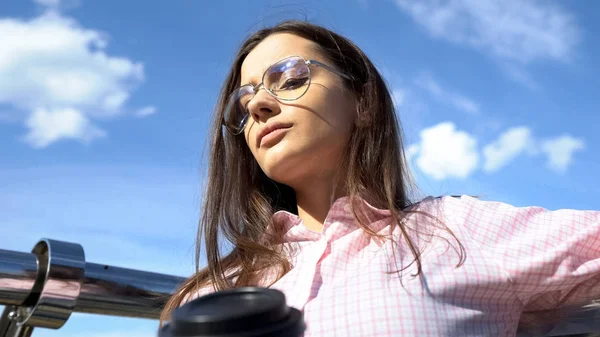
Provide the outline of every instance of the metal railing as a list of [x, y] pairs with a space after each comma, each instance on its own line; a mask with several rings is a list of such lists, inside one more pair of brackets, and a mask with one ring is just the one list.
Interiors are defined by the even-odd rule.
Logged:
[[[36, 244], [31, 253], [0, 250], [0, 304], [6, 307], [0, 319], [0, 337], [30, 337], [34, 328], [44, 328], [59, 329], [66, 323], [72, 312], [109, 315], [113, 316], [158, 319], [162, 307], [176, 288], [184, 279], [179, 277], [86, 262], [83, 247], [78, 244], [48, 239], [42, 239]], [[600, 303], [592, 303], [571, 312], [550, 331], [541, 336], [600, 336]], [[523, 331], [518, 336], [540, 336], [539, 333]]]
[[86, 262], [83, 247], [78, 244], [48, 239], [41, 239], [30, 253], [0, 250], [0, 305], [6, 306], [0, 320], [0, 337], [29, 337], [35, 327], [58, 329], [64, 325], [73, 312], [110, 315], [114, 316], [158, 319], [162, 307], [176, 288], [184, 279], [179, 277]]

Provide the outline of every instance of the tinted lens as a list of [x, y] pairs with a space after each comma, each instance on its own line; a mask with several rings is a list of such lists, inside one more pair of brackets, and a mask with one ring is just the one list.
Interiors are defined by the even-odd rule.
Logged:
[[290, 100], [296, 99], [303, 95], [307, 90], [310, 82], [310, 71], [304, 60], [299, 57], [290, 57], [278, 62], [270, 67], [263, 78], [265, 87], [269, 89], [276, 96], [281, 99]]
[[243, 128], [248, 115], [246, 107], [247, 103], [250, 101], [254, 94], [253, 89], [250, 85], [248, 85], [239, 88], [231, 94], [225, 111], [224, 119], [226, 126], [232, 130], [235, 133], [241, 132]]

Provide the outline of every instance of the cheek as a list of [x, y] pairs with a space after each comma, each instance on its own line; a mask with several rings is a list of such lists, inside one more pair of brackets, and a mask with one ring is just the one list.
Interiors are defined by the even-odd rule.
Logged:
[[332, 160], [337, 161], [341, 153], [347, 144], [352, 127], [352, 115], [343, 102], [332, 100], [326, 102], [328, 103], [315, 105], [313, 111], [303, 111], [302, 118], [299, 122], [296, 137], [290, 140], [291, 149], [297, 151], [297, 154], [302, 154], [303, 158], [316, 158], [324, 164]]
[[340, 88], [332, 89], [325, 93], [321, 93], [314, 98], [313, 103], [314, 110], [312, 114], [313, 123], [318, 125], [321, 131], [340, 136], [349, 132], [354, 123], [355, 115], [355, 109], [353, 98], [347, 96]]
[[247, 145], [255, 156], [256, 152], [256, 146], [255, 142], [256, 138], [256, 135], [258, 131], [258, 127], [256, 126], [254, 121], [249, 121], [249, 122], [244, 131], [244, 137]]

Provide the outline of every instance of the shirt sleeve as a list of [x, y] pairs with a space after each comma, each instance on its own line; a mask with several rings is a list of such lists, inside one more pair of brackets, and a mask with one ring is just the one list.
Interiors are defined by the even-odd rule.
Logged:
[[448, 198], [449, 211], [465, 229], [465, 233], [482, 249], [484, 254], [495, 260], [506, 273], [524, 307], [524, 312], [551, 310], [561, 307], [579, 306], [600, 299], [600, 212], [564, 209], [552, 211], [539, 207], [517, 207], [498, 202], [483, 201], [466, 196], [456, 199]]

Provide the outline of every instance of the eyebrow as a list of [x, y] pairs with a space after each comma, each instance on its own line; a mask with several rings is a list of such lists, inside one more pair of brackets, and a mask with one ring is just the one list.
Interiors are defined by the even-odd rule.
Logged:
[[[305, 57], [300, 53], [292, 53], [282, 57], [277, 60], [281, 60], [285, 58], [290, 56], [299, 55], [303, 56], [307, 60], [312, 60], [316, 59], [323, 58], [324, 51], [322, 47], [317, 44], [310, 44], [307, 49], [313, 53], [310, 53], [317, 57]], [[257, 81], [255, 78], [251, 78], [249, 82], [240, 85], [239, 88], [247, 85], [251, 85], [255, 86]], [[275, 62], [270, 64], [260, 72], [261, 79], [266, 70], [279, 61], [275, 61]], [[241, 84], [241, 66], [240, 68], [240, 82]]]
[[[249, 82], [242, 84], [238, 87], [242, 87], [247, 85], [251, 85], [255, 86], [259, 83], [256, 82], [258, 81], [255, 77], [251, 77]], [[260, 74], [259, 76], [261, 79], [266, 70], [274, 64], [275, 63], [272, 63], [265, 68], [258, 74]], [[240, 83], [242, 82], [241, 79], [241, 66], [240, 69]]]
[[[255, 83], [258, 81], [254, 78], [251, 78], [249, 82], [245, 83], [241, 83], [242, 82], [241, 79], [241, 75], [240, 78], [240, 84], [239, 87], [242, 87], [248, 85], [256, 86], [259, 83]], [[263, 72], [264, 74], [264, 71]]]

